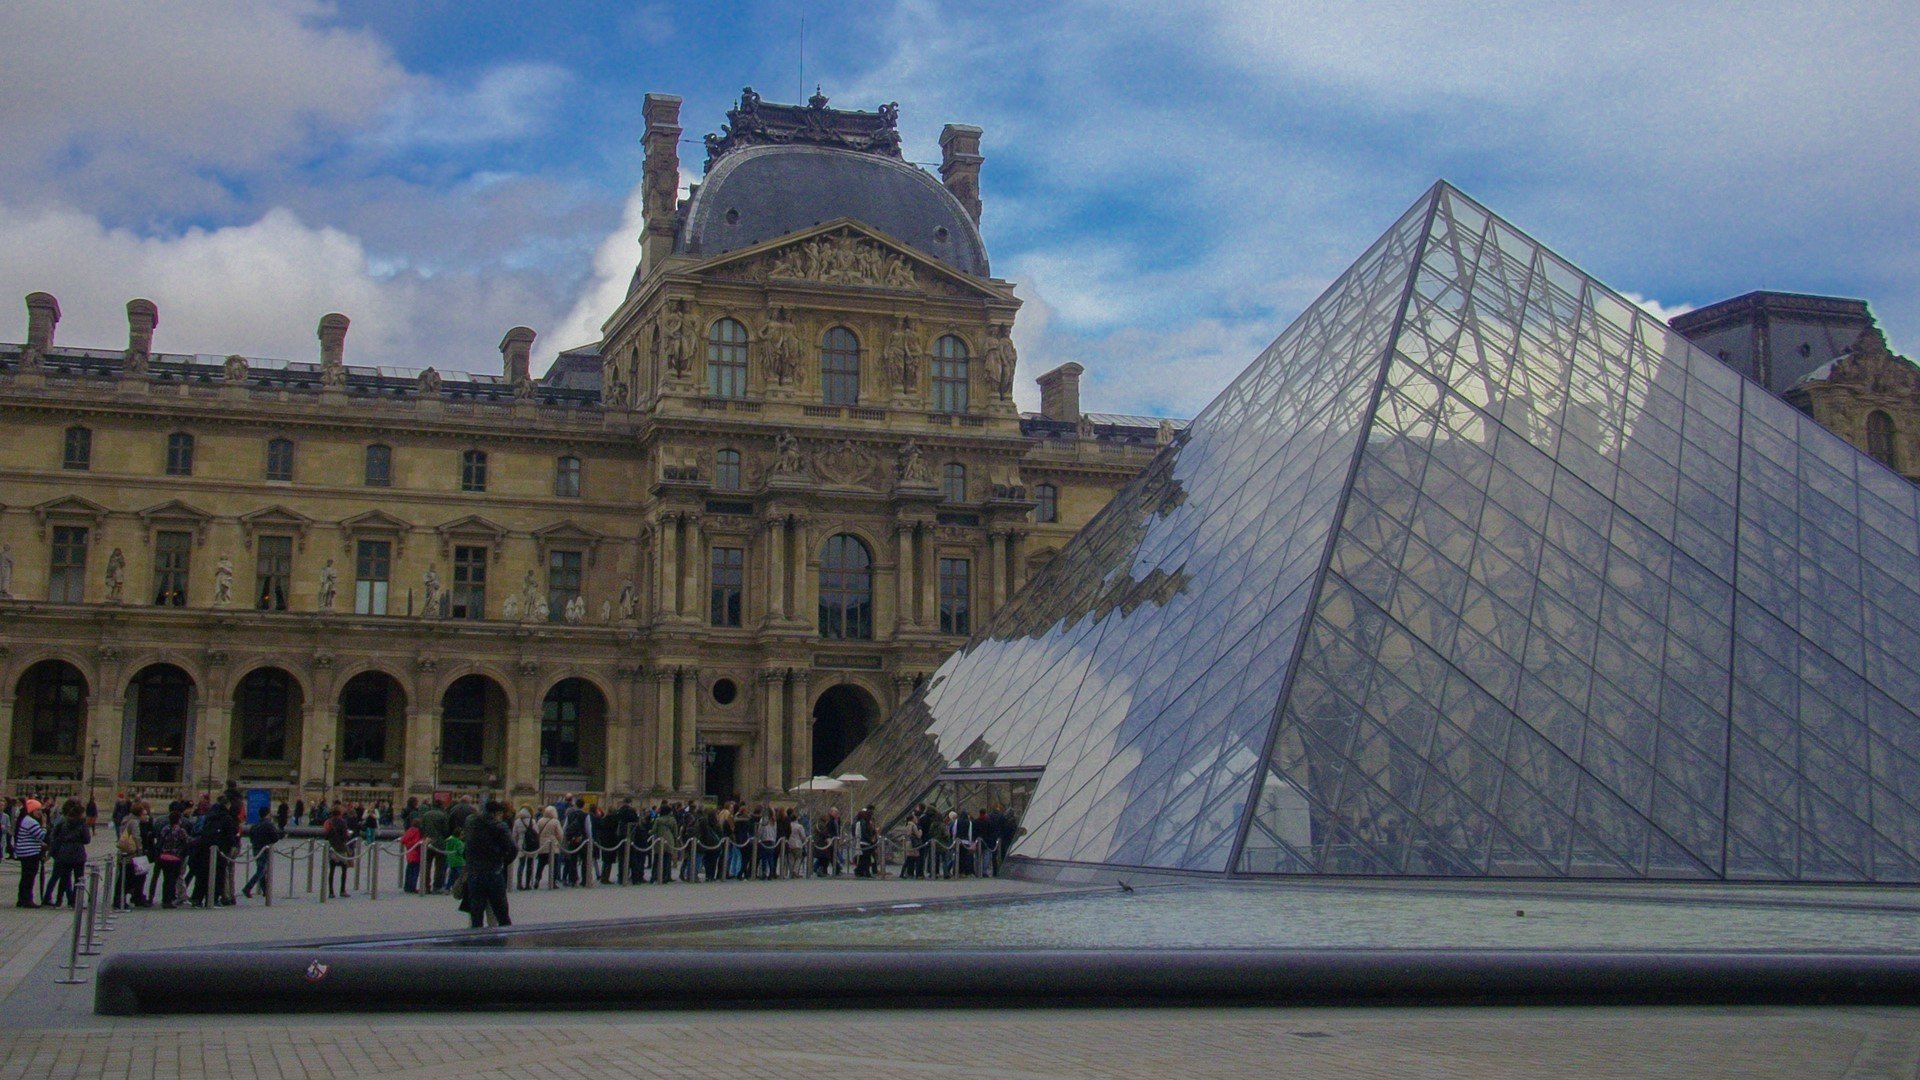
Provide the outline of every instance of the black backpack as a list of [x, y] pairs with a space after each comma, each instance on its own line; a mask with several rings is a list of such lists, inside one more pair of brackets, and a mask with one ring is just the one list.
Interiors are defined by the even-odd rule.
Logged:
[[523, 852], [535, 853], [539, 850], [540, 844], [537, 822], [529, 822], [522, 835], [520, 847]]

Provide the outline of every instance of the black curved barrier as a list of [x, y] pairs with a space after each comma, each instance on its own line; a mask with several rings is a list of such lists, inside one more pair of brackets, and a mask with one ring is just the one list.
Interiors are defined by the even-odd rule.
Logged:
[[179, 949], [108, 957], [96, 983], [95, 1012], [104, 1015], [206, 1012], [359, 1011], [385, 1006], [412, 1011], [443, 1009], [800, 1007], [857, 1002], [885, 1006], [1320, 1004], [1906, 1004], [1920, 1003], [1920, 955], [1838, 952], [1195, 949], [1191, 950], [781, 949], [584, 949], [283, 947]]

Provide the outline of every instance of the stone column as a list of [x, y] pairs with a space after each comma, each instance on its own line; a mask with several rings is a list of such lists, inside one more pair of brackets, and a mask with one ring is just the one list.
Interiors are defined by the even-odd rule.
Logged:
[[1004, 595], [1004, 572], [1005, 568], [1004, 545], [1004, 537], [1000, 533], [990, 532], [988, 536], [987, 553], [988, 570], [987, 581], [987, 602], [983, 617], [990, 617], [999, 607]]
[[768, 577], [767, 582], [767, 605], [768, 621], [778, 623], [786, 618], [786, 561], [787, 529], [784, 515], [773, 515], [766, 519]]
[[683, 667], [680, 671], [676, 700], [674, 752], [678, 779], [677, 788], [686, 791], [694, 791], [694, 770], [689, 756], [696, 742], [696, 713], [699, 673], [696, 667]]
[[654, 685], [653, 761], [654, 785], [662, 791], [674, 791], [675, 772], [674, 767], [674, 694], [675, 670], [669, 667], [658, 667], [648, 674]]
[[686, 514], [685, 519], [686, 546], [684, 572], [685, 578], [681, 614], [689, 620], [701, 621], [704, 604], [702, 593], [703, 573], [708, 556], [705, 550], [700, 517], [696, 514]]
[[666, 511], [657, 517], [657, 537], [659, 552], [658, 586], [660, 596], [659, 605], [662, 618], [670, 619], [678, 616], [680, 612], [678, 563], [677, 559], [679, 538], [678, 514]]
[[1023, 587], [1026, 581], [1026, 553], [1028, 534], [1023, 530], [1016, 530], [1010, 534], [1009, 572], [1009, 596]]
[[440, 712], [439, 702], [431, 690], [432, 677], [437, 668], [437, 661], [421, 657], [415, 664], [416, 678], [408, 694], [404, 760], [401, 772], [402, 797], [411, 794], [430, 794], [434, 789], [435, 771], [434, 748], [439, 745]]
[[935, 525], [922, 522], [918, 547], [919, 565], [916, 586], [918, 597], [918, 621], [923, 628], [937, 625], [938, 612], [937, 607], [938, 588], [937, 567], [937, 550]]
[[615, 696], [609, 707], [611, 711], [607, 719], [603, 776], [603, 787], [610, 796], [625, 796], [633, 794], [635, 767], [633, 737], [637, 701], [641, 696], [636, 684], [642, 671], [637, 667], [623, 666], [616, 669], [614, 685]]
[[808, 710], [809, 700], [808, 684], [809, 676], [805, 670], [792, 671], [786, 697], [789, 731], [788, 740], [793, 780], [797, 784], [811, 777], [813, 769]]
[[908, 523], [897, 523], [894, 528], [896, 544], [896, 576], [895, 636], [909, 629], [916, 623], [913, 582], [915, 565], [914, 556], [914, 526]]
[[[0, 790], [4, 790], [10, 777], [11, 752], [13, 741], [14, 694], [4, 692], [0, 697]], [[116, 761], [118, 756], [109, 745], [103, 742], [99, 766], [104, 777], [116, 777], [118, 772], [108, 766]], [[8, 677], [0, 686], [14, 686], [14, 680]]]
[[765, 773], [764, 782], [767, 789], [775, 795], [783, 794], [790, 785], [786, 781], [786, 737], [785, 672], [781, 670], [770, 670], [759, 673], [763, 702], [763, 726], [761, 742], [764, 748], [763, 758]]
[[311, 694], [304, 704], [300, 761], [300, 789], [294, 797], [305, 799], [310, 805], [323, 789], [325, 782], [322, 749], [331, 747], [331, 760], [337, 760], [339, 750], [336, 688], [333, 673], [334, 658], [328, 654], [319, 654], [311, 662]]

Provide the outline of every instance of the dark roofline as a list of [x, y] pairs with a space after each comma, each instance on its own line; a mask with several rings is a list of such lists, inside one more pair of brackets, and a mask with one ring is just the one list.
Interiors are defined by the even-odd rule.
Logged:
[[1790, 316], [1837, 322], [1857, 320], [1873, 321], [1867, 301], [1859, 299], [1765, 290], [1758, 290], [1711, 304], [1672, 318], [1668, 323], [1675, 331], [1686, 334], [1709, 330], [1751, 315]]

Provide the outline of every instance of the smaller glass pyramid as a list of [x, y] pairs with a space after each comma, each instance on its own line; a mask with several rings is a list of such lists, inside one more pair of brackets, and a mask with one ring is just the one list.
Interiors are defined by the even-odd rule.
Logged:
[[1432, 188], [899, 713], [854, 754], [884, 812], [901, 810], [939, 778], [1013, 769], [1039, 775], [1014, 854], [1037, 860], [1257, 875], [1298, 873], [1920, 881], [1920, 511], [1914, 488], [1444, 183]]

